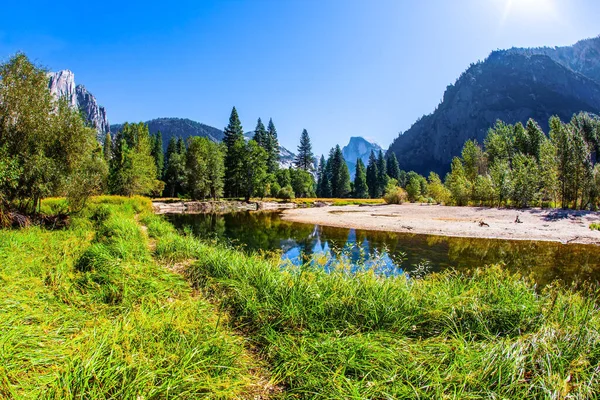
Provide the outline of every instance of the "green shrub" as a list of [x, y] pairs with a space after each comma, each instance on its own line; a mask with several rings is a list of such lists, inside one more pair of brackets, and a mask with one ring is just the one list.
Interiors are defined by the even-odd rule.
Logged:
[[398, 186], [388, 187], [384, 196], [384, 201], [388, 204], [401, 204], [407, 201], [408, 197], [406, 191], [402, 188]]
[[292, 185], [287, 185], [279, 190], [278, 195], [277, 193], [277, 198], [282, 199], [287, 201], [292, 200], [295, 198], [294, 189], [290, 186]]

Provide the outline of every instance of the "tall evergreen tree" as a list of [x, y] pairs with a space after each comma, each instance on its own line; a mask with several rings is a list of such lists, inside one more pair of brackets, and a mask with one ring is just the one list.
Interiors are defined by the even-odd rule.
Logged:
[[389, 177], [394, 179], [397, 181], [401, 180], [400, 179], [400, 170], [398, 162], [395, 153], [391, 151], [389, 151], [390, 155], [389, 153], [386, 164], [387, 169], [387, 173]]
[[151, 153], [155, 161], [157, 172], [157, 177], [160, 178], [162, 177], [162, 172], [164, 168], [164, 151], [162, 141], [162, 135], [159, 130], [155, 135], [152, 136], [152, 146]]
[[279, 168], [279, 158], [280, 160], [279, 151], [279, 144], [277, 135], [277, 131], [273, 122], [270, 118], [267, 129], [267, 143], [266, 147], [267, 153], [267, 169], [269, 174], [275, 173]]
[[369, 189], [369, 194], [371, 198], [379, 198], [383, 194], [379, 191], [378, 178], [378, 170], [377, 159], [374, 152], [371, 150], [367, 167], [366, 177], [367, 181], [367, 185]]
[[317, 186], [316, 191], [317, 197], [324, 197], [323, 194], [324, 180], [326, 180], [326, 162], [324, 156], [322, 155], [318, 166], [317, 173]]
[[338, 198], [347, 198], [351, 191], [350, 176], [347, 165], [344, 159], [339, 145], [337, 145], [330, 154], [331, 182], [331, 186], [332, 196]]
[[381, 150], [380, 150], [378, 154], [377, 163], [377, 176], [378, 194], [379, 192], [381, 197], [384, 193], [386, 187], [389, 180], [387, 173], [386, 161]]
[[366, 170], [362, 161], [359, 157], [357, 160], [356, 167], [354, 183], [354, 197], [359, 198], [366, 198], [369, 196], [369, 192], [367, 183]]
[[223, 141], [227, 149], [225, 159], [225, 190], [226, 196], [232, 196], [236, 197], [242, 194], [245, 176], [244, 166], [245, 148], [245, 142], [243, 134], [243, 130], [236, 108], [233, 107], [228, 124], [224, 130], [224, 137]]
[[258, 145], [262, 147], [268, 152], [270, 144], [268, 133], [264, 125], [261, 120], [261, 118], [258, 118], [258, 119], [254, 134], [253, 139]]
[[304, 129], [301, 134], [300, 143], [298, 147], [298, 152], [295, 160], [295, 164], [297, 168], [302, 169], [306, 171], [313, 171], [314, 154], [312, 152], [312, 147], [308, 133], [306, 129]]
[[241, 150], [243, 155], [242, 160], [242, 170], [244, 174], [243, 179], [240, 186], [246, 202], [250, 200], [250, 199], [263, 184], [267, 176], [267, 152], [253, 140], [251, 140], [247, 143], [236, 142], [235, 146], [244, 146]]
[[113, 155], [112, 143], [112, 139], [110, 133], [111, 132], [107, 132], [105, 138], [103, 146], [103, 155], [105, 162], [109, 165]]
[[177, 141], [177, 150], [178, 154], [185, 154], [186, 150], [185, 142], [180, 136]]

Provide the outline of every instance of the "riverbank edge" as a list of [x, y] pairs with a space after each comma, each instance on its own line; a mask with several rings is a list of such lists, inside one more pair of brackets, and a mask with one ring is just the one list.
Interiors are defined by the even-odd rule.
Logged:
[[153, 201], [152, 204], [153, 209], [156, 214], [190, 214], [213, 213], [227, 213], [247, 211], [273, 211], [298, 208], [296, 203], [284, 203], [264, 201], [252, 201], [248, 202], [238, 201], [185, 201], [175, 202]]

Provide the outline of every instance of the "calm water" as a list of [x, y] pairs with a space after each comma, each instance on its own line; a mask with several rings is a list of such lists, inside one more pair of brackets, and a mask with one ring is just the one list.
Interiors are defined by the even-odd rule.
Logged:
[[460, 270], [471, 269], [501, 262], [509, 269], [531, 277], [542, 286], [560, 278], [567, 283], [589, 281], [596, 283], [600, 282], [600, 246], [528, 241], [516, 241], [489, 239], [451, 238], [438, 236], [380, 232], [327, 227], [283, 221], [277, 212], [243, 212], [229, 214], [204, 214], [170, 215], [168, 219], [180, 229], [190, 229], [196, 236], [227, 242], [249, 251], [279, 251], [283, 261], [298, 264], [315, 257], [325, 260], [325, 268], [341, 258], [357, 267], [372, 267], [385, 274], [410, 273], [421, 273], [425, 264], [425, 271], [439, 271], [450, 267]]

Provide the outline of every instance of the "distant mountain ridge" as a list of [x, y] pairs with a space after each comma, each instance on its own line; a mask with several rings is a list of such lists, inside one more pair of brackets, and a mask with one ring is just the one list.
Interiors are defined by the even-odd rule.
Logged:
[[377, 155], [381, 151], [386, 152], [376, 143], [368, 140], [360, 136], [350, 137], [349, 143], [342, 148], [342, 154], [348, 166], [352, 180], [354, 178], [357, 160], [360, 158], [366, 166], [368, 163], [368, 159], [372, 150]]
[[[185, 118], [157, 118], [145, 122], [148, 126], [150, 133], [154, 134], [159, 131], [162, 133], [163, 148], [166, 149], [171, 137], [186, 139], [194, 136], [205, 137], [215, 142], [222, 142], [224, 135], [223, 131], [217, 128], [195, 121]], [[285, 168], [289, 167], [294, 159], [295, 155], [284, 147], [280, 146], [280, 165]], [[116, 134], [122, 128], [123, 124], [114, 124], [109, 127], [112, 135]], [[247, 132], [244, 136], [248, 139], [252, 138], [253, 132]]]
[[425, 174], [432, 170], [442, 174], [448, 171], [452, 157], [459, 155], [465, 140], [475, 139], [482, 144], [489, 129], [499, 119], [508, 123], [525, 122], [530, 118], [535, 119], [547, 133], [549, 117], [557, 115], [564, 121], [570, 120], [573, 114], [583, 111], [598, 113], [600, 109], [600, 37], [581, 41], [572, 46], [549, 48], [514, 49], [494, 51], [485, 61], [471, 65], [458, 79], [455, 84], [447, 87], [442, 101], [433, 113], [417, 120], [408, 131], [398, 136], [388, 148], [396, 154], [401, 168]]
[[51, 92], [56, 98], [65, 97], [71, 106], [81, 111], [89, 124], [95, 128], [97, 132], [97, 140], [103, 143], [106, 133], [109, 133], [109, 124], [105, 108], [98, 105], [96, 98], [82, 85], [76, 85], [74, 73], [68, 69], [56, 72], [48, 73], [48, 86]]

